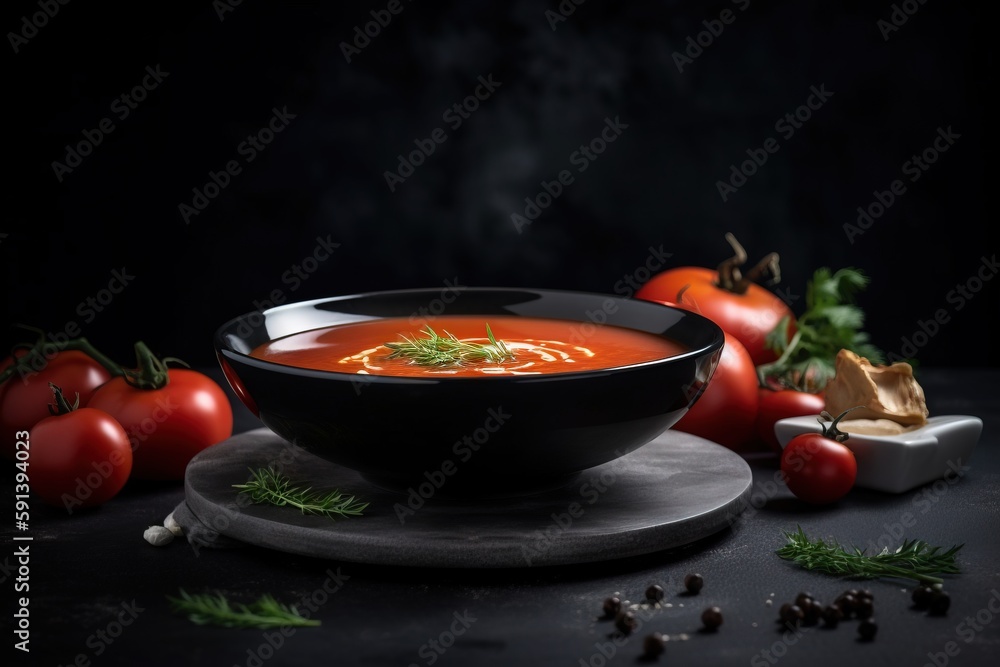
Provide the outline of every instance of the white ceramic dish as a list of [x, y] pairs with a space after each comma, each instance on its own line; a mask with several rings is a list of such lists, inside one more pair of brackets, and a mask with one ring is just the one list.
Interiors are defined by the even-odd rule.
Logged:
[[[898, 435], [884, 436], [852, 434], [844, 443], [855, 454], [858, 470], [855, 486], [893, 493], [901, 493], [943, 477], [952, 478], [963, 475], [982, 430], [982, 419], [966, 415], [931, 416], [925, 426]], [[779, 420], [775, 425], [775, 434], [782, 448], [797, 434], [822, 431], [818, 415]]]

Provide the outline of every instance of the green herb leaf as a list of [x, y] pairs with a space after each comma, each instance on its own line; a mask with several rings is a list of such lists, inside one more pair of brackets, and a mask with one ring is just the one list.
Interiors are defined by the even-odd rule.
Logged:
[[946, 551], [919, 540], [907, 540], [893, 552], [886, 548], [877, 554], [869, 555], [856, 547], [848, 548], [819, 539], [811, 541], [800, 526], [796, 533], [785, 533], [788, 543], [776, 552], [779, 557], [792, 561], [805, 568], [843, 577], [864, 578], [888, 577], [910, 579], [926, 584], [941, 583], [943, 574], [956, 574], [960, 572], [955, 557], [963, 545], [953, 546]]
[[864, 319], [864, 315], [860, 308], [853, 305], [830, 305], [817, 308], [815, 314], [817, 318], [825, 318], [831, 326], [837, 328], [858, 329], [863, 325]]
[[409, 360], [411, 364], [434, 366], [459, 365], [469, 362], [501, 363], [514, 360], [514, 355], [504, 342], [496, 339], [488, 324], [486, 324], [486, 331], [489, 344], [481, 344], [462, 341], [446, 330], [444, 337], [438, 335], [428, 324], [425, 329], [427, 338], [413, 338], [401, 335], [403, 342], [385, 342], [384, 346], [393, 351], [387, 359], [403, 358]]
[[303, 627], [314, 627], [322, 624], [317, 620], [311, 620], [301, 615], [295, 606], [282, 604], [270, 595], [264, 595], [255, 602], [248, 605], [240, 603], [230, 603], [221, 593], [211, 594], [190, 594], [181, 588], [179, 597], [167, 596], [175, 612], [184, 613], [191, 622], [200, 625], [216, 625], [225, 627], [248, 628], [271, 628], [284, 626]]
[[789, 330], [791, 322], [791, 318], [787, 315], [782, 318], [771, 332], [766, 335], [765, 342], [766, 345], [780, 355], [783, 353], [788, 346], [789, 340]]
[[791, 388], [814, 393], [821, 391], [834, 376], [836, 356], [841, 349], [847, 349], [867, 358], [874, 364], [884, 363], [883, 353], [869, 342], [869, 336], [861, 330], [864, 323], [864, 312], [852, 302], [855, 295], [867, 286], [869, 279], [863, 272], [853, 268], [844, 268], [834, 272], [823, 266], [816, 271], [807, 285], [805, 311], [795, 322], [796, 334], [789, 340], [788, 333], [791, 322], [784, 317], [766, 339], [766, 344], [780, 356], [776, 361], [758, 366], [758, 373], [763, 385], [767, 379]]
[[289, 479], [269, 467], [251, 471], [251, 480], [244, 484], [232, 485], [243, 493], [249, 494], [254, 503], [263, 503], [279, 506], [290, 506], [298, 508], [304, 514], [322, 515], [332, 519], [339, 517], [360, 516], [369, 503], [359, 501], [353, 496], [346, 496], [338, 490], [323, 492], [313, 491], [310, 487], [304, 488], [293, 486]]

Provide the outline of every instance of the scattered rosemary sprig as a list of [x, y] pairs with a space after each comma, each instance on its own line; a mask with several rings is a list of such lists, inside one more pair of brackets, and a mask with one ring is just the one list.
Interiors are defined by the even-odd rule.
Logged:
[[321, 624], [319, 620], [312, 620], [302, 616], [294, 605], [287, 605], [280, 603], [270, 595], [264, 595], [255, 602], [248, 605], [240, 603], [230, 603], [221, 593], [211, 594], [190, 594], [181, 588], [179, 597], [167, 596], [174, 610], [186, 614], [190, 621], [199, 625], [217, 625], [225, 627], [248, 628], [269, 628], [285, 626], [302, 627], [315, 627]]
[[818, 539], [812, 542], [800, 527], [796, 533], [784, 533], [789, 542], [776, 552], [783, 559], [792, 561], [805, 568], [843, 577], [863, 578], [892, 577], [910, 579], [926, 584], [943, 583], [941, 575], [960, 573], [955, 557], [963, 545], [955, 545], [946, 551], [919, 540], [907, 540], [893, 552], [886, 548], [874, 555], [866, 555], [864, 551], [855, 547], [850, 549]]
[[486, 327], [487, 338], [491, 341], [487, 344], [472, 343], [460, 340], [452, 334], [446, 331], [443, 337], [438, 335], [429, 325], [425, 327], [426, 338], [418, 338], [401, 335], [403, 342], [387, 342], [383, 345], [393, 351], [387, 359], [403, 358], [408, 359], [412, 364], [432, 366], [455, 365], [471, 362], [501, 363], [515, 358], [512, 352], [503, 341], [497, 341], [487, 322]]
[[766, 338], [766, 344], [780, 356], [776, 361], [759, 366], [757, 371], [763, 385], [768, 378], [790, 388], [813, 393], [821, 392], [834, 376], [836, 356], [841, 349], [848, 349], [876, 364], [883, 363], [883, 353], [869, 341], [869, 335], [863, 331], [864, 313], [853, 301], [854, 295], [866, 287], [870, 279], [862, 272], [853, 268], [844, 268], [834, 272], [825, 267], [817, 270], [807, 285], [805, 311], [795, 322], [796, 332], [789, 341], [790, 318], [785, 316]]
[[269, 467], [251, 471], [251, 480], [244, 484], [233, 485], [234, 488], [240, 489], [240, 493], [249, 493], [254, 503], [265, 503], [277, 506], [292, 506], [300, 509], [303, 514], [321, 515], [332, 519], [338, 517], [360, 516], [369, 503], [359, 501], [353, 496], [346, 496], [338, 490], [323, 492], [313, 491], [310, 487], [304, 488], [293, 486], [288, 478]]

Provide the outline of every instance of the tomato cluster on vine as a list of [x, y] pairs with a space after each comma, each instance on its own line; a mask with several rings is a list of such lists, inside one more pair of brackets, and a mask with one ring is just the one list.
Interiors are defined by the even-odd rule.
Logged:
[[[233, 412], [227, 393], [210, 377], [193, 369], [172, 367], [178, 360], [157, 358], [142, 341], [135, 344], [137, 363], [133, 369], [118, 365], [83, 338], [52, 344], [41, 335], [35, 343], [18, 345], [0, 364], [0, 428], [8, 445], [0, 448], [4, 455], [25, 468], [32, 493], [46, 504], [72, 510], [101, 505], [117, 495], [129, 480], [182, 481], [188, 463], [197, 453], [232, 436]], [[15, 433], [30, 434], [30, 449], [26, 455], [15, 456]]]

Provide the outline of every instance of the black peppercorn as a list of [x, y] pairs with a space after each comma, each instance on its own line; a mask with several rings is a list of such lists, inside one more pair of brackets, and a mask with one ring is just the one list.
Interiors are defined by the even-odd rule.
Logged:
[[700, 574], [694, 573], [686, 575], [684, 583], [687, 592], [693, 595], [699, 593], [703, 587], [704, 583], [703, 578]]
[[857, 606], [857, 601], [855, 597], [849, 593], [843, 593], [834, 603], [840, 608], [844, 618], [847, 619], [851, 618], [855, 613]]
[[665, 594], [664, 589], [660, 586], [655, 584], [648, 587], [646, 591], [646, 599], [654, 602], [658, 602], [663, 600]]
[[796, 598], [794, 604], [804, 609], [806, 605], [805, 604], [807, 600], [812, 600], [813, 598], [812, 594], [807, 592], [800, 592]]
[[858, 626], [858, 633], [863, 640], [869, 641], [873, 639], [877, 632], [877, 625], [874, 618], [868, 618], [861, 621]]
[[644, 655], [651, 658], [656, 657], [664, 653], [665, 649], [665, 640], [661, 633], [655, 633], [645, 637], [643, 644]]
[[803, 613], [803, 617], [802, 621], [803, 625], [810, 626], [816, 625], [819, 621], [822, 615], [823, 608], [822, 603], [812, 599], [808, 599], [801, 608]]
[[934, 592], [932, 588], [928, 586], [920, 586], [913, 590], [912, 599], [914, 607], [921, 610], [929, 609]]
[[949, 594], [943, 591], [934, 590], [930, 602], [930, 614], [937, 616], [945, 615], [950, 607], [950, 598]]
[[855, 613], [858, 619], [865, 619], [871, 617], [874, 611], [872, 600], [868, 598], [862, 597], [857, 602], [855, 608]]
[[621, 600], [617, 597], [607, 597], [603, 603], [603, 610], [606, 617], [611, 618], [617, 615], [621, 608]]
[[704, 610], [701, 617], [702, 623], [706, 630], [714, 631], [722, 624], [723, 620], [720, 607], [714, 606]]
[[839, 623], [843, 618], [843, 614], [840, 608], [835, 605], [829, 605], [823, 611], [822, 616], [825, 626], [831, 628], [836, 628]]
[[616, 616], [615, 623], [616, 629], [624, 635], [629, 635], [637, 626], [637, 621], [635, 615], [629, 611], [622, 611]]
[[804, 614], [803, 610], [797, 605], [783, 605], [781, 613], [781, 621], [786, 625], [792, 627], [797, 627], [801, 622], [803, 620]]

